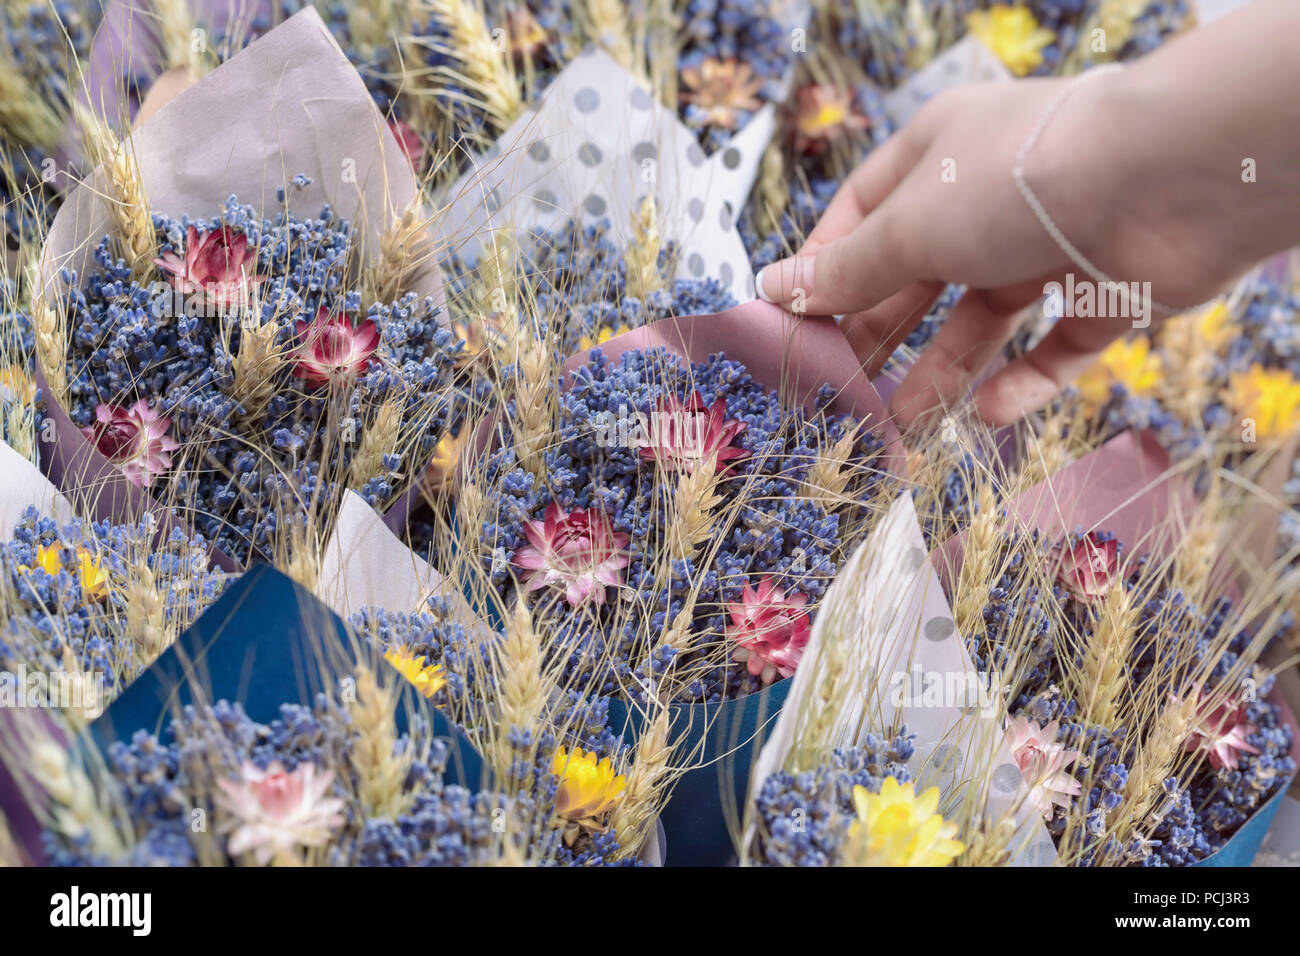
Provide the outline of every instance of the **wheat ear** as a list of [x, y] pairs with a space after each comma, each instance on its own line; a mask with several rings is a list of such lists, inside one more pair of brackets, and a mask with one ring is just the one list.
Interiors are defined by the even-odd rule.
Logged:
[[433, 219], [424, 212], [417, 198], [402, 215], [396, 217], [380, 239], [379, 254], [367, 270], [365, 282], [370, 291], [372, 300], [385, 303], [397, 301], [406, 290], [410, 281], [432, 257], [432, 241], [428, 230]]
[[399, 396], [390, 399], [380, 406], [363, 434], [357, 451], [350, 465], [349, 488], [360, 489], [368, 481], [386, 471], [382, 459], [396, 450], [399, 441], [404, 405], [403, 399]]
[[503, 131], [523, 113], [524, 105], [518, 82], [509, 64], [496, 44], [480, 11], [465, 0], [429, 0], [429, 10], [447, 26], [451, 36], [450, 51], [460, 62], [464, 81], [477, 95], [498, 131]]
[[95, 788], [87, 776], [60, 744], [44, 740], [31, 748], [29, 765], [33, 778], [49, 797], [53, 805], [48, 809], [59, 832], [75, 838], [85, 837], [97, 853], [111, 860], [120, 858], [125, 851], [124, 842], [113, 819], [99, 806]]
[[806, 496], [817, 503], [827, 512], [831, 512], [844, 503], [844, 493], [853, 475], [853, 469], [848, 466], [853, 454], [855, 443], [858, 437], [858, 428], [849, 428], [833, 445], [822, 451], [809, 469], [804, 482]]
[[995, 494], [986, 481], [977, 491], [977, 511], [972, 519], [964, 541], [963, 554], [958, 579], [954, 614], [959, 632], [971, 639], [985, 634], [983, 612], [988, 600], [988, 591], [997, 571], [996, 563], [1002, 534], [1001, 522]]
[[50, 147], [57, 144], [63, 132], [63, 126], [58, 116], [45, 99], [31, 86], [6, 51], [0, 53], [0, 129], [23, 145]]
[[592, 39], [619, 64], [631, 72], [636, 73], [636, 61], [624, 4], [615, 0], [586, 0], [585, 7], [587, 26]]
[[242, 410], [237, 419], [243, 427], [253, 423], [262, 416], [275, 389], [275, 376], [285, 362], [285, 349], [276, 342], [280, 326], [273, 320], [254, 327], [250, 320], [242, 325], [239, 345], [232, 364], [233, 384], [233, 395], [239, 402]]
[[77, 112], [85, 138], [87, 155], [104, 170], [106, 198], [117, 252], [130, 268], [134, 278], [139, 279], [151, 272], [156, 247], [155, 232], [136, 156], [127, 141], [120, 139], [105, 122], [89, 110], [79, 108]]
[[1109, 728], [1119, 727], [1121, 713], [1124, 707], [1123, 694], [1130, 686], [1128, 670], [1140, 609], [1133, 600], [1120, 575], [1116, 575], [1098, 609], [1092, 632], [1083, 651], [1081, 673], [1083, 684], [1077, 696], [1084, 702], [1083, 711], [1091, 723]]
[[186, 68], [196, 75], [204, 68], [203, 58], [195, 47], [194, 36], [196, 24], [186, 0], [152, 0], [154, 11], [158, 19], [161, 46], [168, 68]]
[[348, 753], [359, 783], [358, 797], [366, 816], [395, 818], [408, 807], [404, 784], [410, 769], [413, 755], [410, 747], [398, 749], [395, 719], [397, 696], [392, 690], [381, 686], [374, 672], [370, 668], [362, 666], [357, 669], [356, 698], [348, 704], [350, 718], [357, 735]]
[[666, 705], [659, 705], [655, 716], [639, 737], [622, 798], [611, 815], [610, 826], [618, 836], [621, 856], [634, 855], [640, 851], [655, 820], [665, 787], [672, 775], [671, 759], [673, 748], [670, 736], [670, 713]]
[[[56, 401], [63, 403], [67, 396], [67, 363], [68, 341], [66, 315], [62, 309], [57, 310], [48, 302], [46, 290], [38, 288], [33, 301], [32, 316], [37, 360]], [[33, 273], [33, 282], [39, 282]]]
[[1121, 846], [1125, 846], [1135, 833], [1158, 822], [1152, 819], [1153, 812], [1158, 811], [1157, 802], [1165, 797], [1163, 783], [1172, 773], [1195, 722], [1198, 694], [1192, 693], [1171, 700], [1159, 710], [1152, 730], [1137, 748], [1129, 766], [1129, 774], [1122, 803], [1112, 814], [1109, 830]]
[[[554, 687], [544, 668], [542, 648], [527, 607], [520, 600], [507, 622], [503, 641], [499, 645], [498, 672], [500, 676], [499, 715], [492, 749], [498, 774], [512, 788], [526, 788], [532, 781], [510, 779], [510, 769], [517, 756], [511, 742], [514, 730], [532, 732], [538, 727]], [[536, 754], [530, 753], [527, 760], [530, 766]]]
[[761, 226], [761, 235], [781, 234], [782, 219], [788, 201], [789, 191], [785, 178], [785, 161], [780, 145], [774, 142], [765, 150], [759, 171], [757, 208]]
[[125, 591], [126, 603], [125, 611], [127, 632], [146, 660], [151, 661], [167, 647], [170, 641], [166, 625], [166, 607], [154, 573], [145, 561], [138, 561], [133, 563]]
[[693, 471], [683, 471], [678, 479], [672, 505], [672, 518], [667, 536], [671, 556], [675, 559], [688, 559], [694, 555], [696, 550], [710, 535], [714, 519], [713, 511], [721, 501], [721, 495], [717, 493], [716, 456], [711, 456], [699, 461]]
[[664, 287], [664, 278], [659, 269], [659, 260], [663, 242], [657, 224], [656, 204], [652, 196], [647, 195], [642, 200], [632, 218], [632, 239], [626, 253], [627, 281], [629, 295], [643, 300]]
[[1220, 552], [1219, 545], [1222, 526], [1220, 520], [1223, 505], [1221, 480], [1215, 474], [1211, 479], [1209, 489], [1180, 545], [1173, 564], [1173, 586], [1198, 604], [1206, 591], [1213, 568]]

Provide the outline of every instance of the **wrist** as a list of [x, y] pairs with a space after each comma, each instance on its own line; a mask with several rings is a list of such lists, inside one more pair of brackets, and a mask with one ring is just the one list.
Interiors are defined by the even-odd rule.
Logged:
[[1204, 123], [1175, 114], [1182, 104], [1158, 71], [1140, 69], [1143, 64], [1086, 79], [1049, 123], [1036, 150], [1026, 163], [1026, 176], [1065, 235], [1099, 271], [1117, 280], [1151, 282], [1152, 298], [1178, 308], [1202, 302], [1260, 257], [1251, 243], [1238, 242], [1239, 233], [1222, 225], [1234, 202], [1240, 201], [1214, 148], [1213, 133]]

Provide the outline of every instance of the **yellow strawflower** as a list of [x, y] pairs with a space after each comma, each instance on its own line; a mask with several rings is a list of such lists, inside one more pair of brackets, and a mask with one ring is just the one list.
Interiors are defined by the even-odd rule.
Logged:
[[578, 352], [585, 352], [608, 341], [627, 330], [620, 326], [616, 328], [604, 327], [598, 330], [595, 336], [585, 335], [581, 336], [578, 343]]
[[1144, 336], [1137, 336], [1131, 340], [1119, 339], [1109, 345], [1099, 356], [1096, 362], [1075, 383], [1090, 414], [1108, 401], [1112, 384], [1121, 384], [1133, 396], [1148, 396], [1159, 386], [1163, 379], [1163, 367], [1160, 355], [1152, 349], [1150, 340]]
[[571, 845], [584, 829], [596, 832], [604, 832], [604, 826], [601, 819], [617, 806], [626, 787], [625, 776], [615, 774], [611, 760], [607, 757], [597, 761], [596, 754], [577, 749], [569, 753], [562, 747], [557, 747], [552, 762], [552, 771], [559, 779], [555, 802], [556, 813], [564, 828], [564, 840]]
[[946, 866], [965, 850], [965, 845], [955, 839], [958, 829], [956, 824], [947, 822], [938, 814], [939, 790], [933, 786], [917, 797], [912, 784], [901, 785], [895, 777], [886, 777], [878, 795], [859, 785], [854, 787], [853, 798], [857, 819], [851, 826], [844, 851], [846, 865], [904, 867]]
[[[107, 575], [90, 550], [84, 547], [78, 547], [76, 553], [77, 567], [69, 573], [75, 576], [85, 597], [97, 601], [107, 596], [109, 587]], [[61, 558], [62, 545], [58, 541], [39, 548], [35, 564], [51, 576], [57, 576], [64, 568]], [[22, 572], [31, 572], [32, 567], [23, 567]]]
[[968, 29], [982, 42], [1017, 76], [1024, 76], [1042, 63], [1042, 50], [1056, 40], [1054, 32], [1040, 26], [1029, 8], [1018, 6], [996, 5], [986, 11], [973, 11], [967, 18]]
[[1256, 436], [1261, 439], [1282, 438], [1300, 429], [1300, 383], [1285, 369], [1266, 369], [1259, 365], [1253, 365], [1246, 373], [1234, 373], [1230, 376], [1226, 399], [1228, 404], [1240, 418], [1254, 420]]
[[449, 682], [444, 668], [437, 664], [426, 664], [423, 656], [416, 657], [407, 647], [392, 646], [385, 653], [384, 657], [403, 677], [413, 685], [422, 696], [430, 698]]
[[425, 474], [425, 485], [427, 490], [431, 492], [442, 490], [455, 474], [462, 451], [470, 436], [470, 428], [462, 427], [458, 435], [445, 434], [437, 444]]
[[30, 405], [35, 401], [36, 387], [34, 378], [29, 370], [21, 365], [14, 364], [0, 367], [0, 397], [4, 402], [13, 404]]

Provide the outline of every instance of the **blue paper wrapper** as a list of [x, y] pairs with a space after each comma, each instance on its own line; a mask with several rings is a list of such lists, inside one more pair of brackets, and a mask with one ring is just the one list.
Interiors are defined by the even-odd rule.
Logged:
[[1192, 867], [1249, 867], [1254, 860], [1286, 794], [1287, 786], [1283, 786], [1268, 802], [1258, 809], [1254, 815], [1217, 851], [1205, 859], [1195, 863]]
[[[138, 729], [160, 734], [177, 708], [192, 703], [196, 686], [203, 702], [238, 701], [252, 720], [267, 724], [278, 716], [282, 703], [310, 704], [316, 691], [322, 689], [322, 670], [333, 682], [348, 678], [355, 660], [345, 623], [310, 593], [270, 566], [256, 566], [233, 583], [216, 603], [113, 702], [88, 730], [100, 749], [117, 740], [128, 740]], [[485, 781], [482, 757], [443, 715], [426, 706], [416, 710], [422, 699], [411, 685], [400, 690], [412, 699], [399, 702], [394, 715], [399, 736], [406, 728], [408, 710], [428, 715], [434, 735], [447, 741], [449, 754], [444, 780], [476, 791]], [[9, 772], [0, 765], [0, 809], [9, 819], [11, 828], [31, 863], [44, 863], [38, 822]]]
[[[792, 683], [787, 678], [749, 696], [719, 703], [670, 705], [671, 729], [675, 758], [692, 766], [678, 779], [659, 819], [666, 836], [665, 864], [675, 866], [726, 866], [737, 860], [733, 831], [739, 832], [753, 762], [773, 727]], [[612, 700], [609, 709], [610, 727], [635, 739], [641, 732], [645, 716], [624, 700]]]
[[[176, 707], [192, 703], [195, 684], [202, 691], [204, 702], [239, 701], [250, 718], [265, 724], [276, 718], [283, 703], [311, 704], [314, 693], [321, 688], [320, 657], [328, 657], [327, 671], [337, 680], [346, 679], [353, 669], [347, 625], [314, 596], [270, 566], [259, 565], [245, 574], [90, 726], [92, 735], [101, 748], [143, 729], [156, 733], [162, 729]], [[483, 780], [483, 761], [462, 735], [443, 715], [430, 709], [434, 736], [448, 740], [450, 752], [445, 782], [477, 789]], [[398, 705], [395, 716], [399, 735], [406, 730], [406, 707]], [[406, 685], [401, 693], [419, 697], [414, 688]]]

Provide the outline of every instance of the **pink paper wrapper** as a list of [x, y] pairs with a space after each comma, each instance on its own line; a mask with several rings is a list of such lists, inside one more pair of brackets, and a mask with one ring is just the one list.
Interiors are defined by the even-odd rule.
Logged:
[[[1139, 554], [1148, 549], [1163, 523], [1174, 509], [1187, 516], [1195, 502], [1190, 486], [1178, 473], [1171, 473], [1168, 455], [1150, 433], [1129, 431], [1119, 435], [1007, 503], [1006, 510], [1024, 529], [1042, 531], [1053, 541], [1077, 531], [1109, 530], [1123, 542], [1127, 554]], [[961, 561], [965, 533], [952, 536], [936, 553], [936, 568], [947, 585], [953, 582]]]
[[[358, 75], [313, 8], [306, 9], [256, 41], [161, 108], [133, 136], [134, 151], [151, 208], [177, 216], [208, 217], [218, 213], [230, 194], [268, 214], [283, 207], [275, 192], [285, 186], [290, 210], [299, 215], [316, 215], [326, 203], [351, 223], [367, 254], [373, 254], [394, 217], [412, 206], [419, 193], [410, 165]], [[52, 440], [42, 443], [43, 457], [52, 479], [63, 491], [84, 491], [97, 517], [130, 520], [150, 511], [166, 529], [175, 525], [164, 507], [131, 483], [86, 441], [62, 408], [47, 400], [47, 413], [54, 423]], [[73, 189], [54, 221], [41, 254], [39, 276], [47, 301], [58, 304], [63, 293], [62, 268], [84, 275], [92, 248], [111, 230], [108, 208], [101, 198], [103, 173], [96, 170], [91, 182]], [[411, 292], [440, 298], [442, 282], [432, 263], [408, 282]], [[214, 549], [212, 562], [228, 571], [239, 569], [234, 559]], [[313, 178], [306, 188], [286, 188], [298, 172]], [[42, 376], [38, 383], [47, 397], [51, 394]]]
[[[711, 354], [724, 353], [727, 358], [742, 363], [755, 380], [779, 392], [787, 405], [811, 408], [817, 390], [828, 383], [838, 394], [829, 409], [835, 414], [851, 414], [863, 420], [885, 443], [885, 460], [890, 470], [897, 472], [903, 458], [899, 434], [871, 380], [864, 373], [846, 338], [831, 318], [796, 318], [776, 306], [755, 299], [718, 314], [663, 319], [615, 337], [599, 346], [603, 354], [614, 361], [629, 350], [664, 347], [694, 363], [702, 362]], [[590, 360], [587, 352], [566, 359], [563, 370], [570, 375]]]

